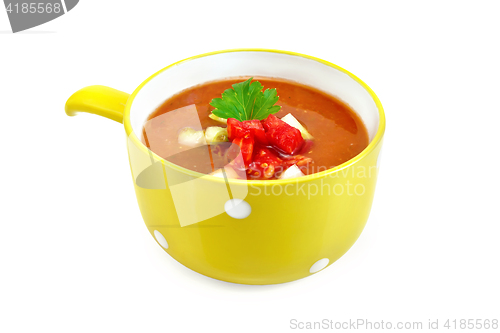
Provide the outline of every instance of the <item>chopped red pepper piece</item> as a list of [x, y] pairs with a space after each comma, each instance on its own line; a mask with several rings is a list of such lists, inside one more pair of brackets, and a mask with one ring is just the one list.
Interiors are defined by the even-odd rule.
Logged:
[[306, 157], [305, 157], [302, 155], [297, 155], [289, 157], [283, 159], [283, 166], [285, 166], [287, 168], [295, 164], [296, 165], [300, 167], [300, 166], [304, 166], [312, 162], [312, 158]]
[[227, 119], [227, 128], [229, 140], [232, 141], [236, 138], [248, 138], [251, 136], [251, 132], [249, 128], [248, 128], [241, 122], [236, 119], [232, 118], [228, 118], [230, 119]]
[[245, 166], [247, 166], [252, 162], [252, 158], [254, 143], [254, 141], [252, 137], [247, 137], [249, 138], [236, 138], [232, 141], [233, 145], [238, 145], [245, 164]]
[[282, 160], [277, 156], [273, 152], [267, 148], [261, 147], [256, 147], [253, 157], [253, 162], [249, 165], [248, 170], [248, 178], [253, 179], [268, 179], [273, 177], [275, 173], [282, 170]]
[[268, 145], [268, 142], [264, 128], [259, 120], [248, 120], [241, 122], [233, 118], [229, 118], [227, 121], [227, 129], [230, 142], [237, 138], [247, 138], [253, 136], [256, 140], [258, 142], [264, 145]]
[[272, 114], [270, 114], [267, 119], [263, 122], [263, 126], [266, 131], [266, 136], [270, 144], [288, 154], [294, 154], [298, 153], [304, 142], [301, 134], [299, 130], [289, 125]]
[[256, 141], [261, 144], [264, 145], [269, 145], [264, 128], [262, 124], [259, 120], [255, 119], [252, 120], [249, 120], [243, 121], [243, 125], [251, 131], [254, 136]]

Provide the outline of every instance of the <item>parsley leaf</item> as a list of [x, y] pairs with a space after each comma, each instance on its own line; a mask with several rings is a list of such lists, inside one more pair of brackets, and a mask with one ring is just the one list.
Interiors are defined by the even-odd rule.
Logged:
[[215, 108], [212, 112], [215, 116], [226, 119], [230, 118], [234, 118], [240, 121], [256, 119], [261, 120], [266, 119], [269, 114], [273, 114], [279, 111], [281, 107], [274, 104], [279, 100], [276, 89], [267, 89], [262, 93], [263, 85], [257, 81], [251, 82], [252, 78], [243, 82], [237, 83], [232, 85], [232, 89], [225, 90], [222, 94], [222, 98], [214, 98], [209, 104]]

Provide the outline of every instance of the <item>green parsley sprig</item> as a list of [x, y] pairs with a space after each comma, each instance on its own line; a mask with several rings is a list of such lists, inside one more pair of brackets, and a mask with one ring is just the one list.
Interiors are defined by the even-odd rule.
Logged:
[[215, 108], [212, 112], [215, 116], [226, 119], [230, 118], [234, 118], [240, 121], [256, 119], [261, 120], [266, 119], [269, 114], [273, 114], [279, 111], [281, 107], [274, 104], [279, 100], [276, 89], [267, 89], [262, 93], [263, 85], [257, 81], [251, 82], [253, 77], [243, 82], [237, 83], [232, 85], [232, 89], [225, 90], [222, 94], [222, 98], [214, 98], [209, 104]]

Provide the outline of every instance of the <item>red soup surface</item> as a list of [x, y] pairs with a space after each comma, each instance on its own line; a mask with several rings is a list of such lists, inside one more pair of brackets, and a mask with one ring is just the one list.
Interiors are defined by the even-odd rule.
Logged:
[[[274, 115], [279, 118], [291, 113], [307, 130], [315, 139], [311, 141], [307, 141], [299, 154], [307, 158], [309, 163], [300, 167], [304, 175], [323, 171], [332, 168], [345, 162], [359, 154], [368, 144], [368, 136], [367, 131], [361, 119], [350, 107], [336, 97], [329, 95], [314, 88], [283, 79], [263, 77], [254, 77], [266, 88], [275, 88], [279, 97], [277, 104], [281, 106], [281, 110]], [[231, 88], [232, 84], [239, 83], [249, 78], [247, 76], [210, 82], [189, 88], [169, 98], [150, 115], [143, 129], [142, 142], [159, 156], [185, 168], [207, 174], [228, 163], [205, 147], [192, 148], [183, 146], [178, 142], [178, 134], [180, 129], [187, 126], [206, 128], [210, 126], [226, 127], [227, 126], [208, 117], [214, 108], [209, 104], [213, 98], [220, 98], [223, 91]], [[188, 106], [191, 112], [176, 112], [175, 116], [167, 117], [166, 113]], [[196, 111], [199, 119], [193, 120]]]

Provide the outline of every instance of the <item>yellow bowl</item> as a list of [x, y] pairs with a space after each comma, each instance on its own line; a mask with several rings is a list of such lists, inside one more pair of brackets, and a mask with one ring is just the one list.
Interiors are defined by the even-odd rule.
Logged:
[[[172, 257], [192, 270], [219, 280], [244, 284], [276, 284], [304, 278], [321, 270], [341, 257], [355, 242], [366, 224], [373, 199], [378, 170], [378, 162], [385, 126], [385, 119], [381, 103], [371, 89], [357, 77], [342, 68], [323, 60], [297, 53], [259, 49], [240, 49], [214, 52], [193, 57], [168, 66], [148, 78], [131, 95], [103, 86], [92, 86], [84, 88], [72, 95], [66, 103], [66, 113], [71, 116], [78, 112], [88, 112], [104, 116], [124, 124], [131, 168], [137, 198], [144, 221], [151, 234]], [[359, 155], [337, 167], [297, 179], [258, 181], [230, 180], [201, 174], [188, 170], [162, 159], [142, 144], [138, 137], [149, 114], [168, 97], [189, 87], [222, 78], [240, 76], [263, 76], [284, 78], [312, 86], [336, 96], [351, 106], [363, 120], [368, 130], [370, 143]]]

